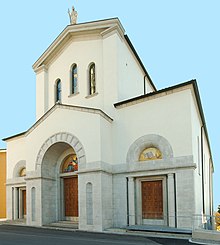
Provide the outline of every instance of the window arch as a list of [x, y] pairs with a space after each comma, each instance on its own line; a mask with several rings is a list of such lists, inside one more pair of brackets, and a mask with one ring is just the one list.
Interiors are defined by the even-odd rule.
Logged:
[[143, 150], [139, 156], [139, 161], [146, 161], [153, 160], [162, 159], [162, 155], [161, 151], [157, 148], [152, 146], [153, 147], [148, 147]]
[[56, 82], [55, 94], [56, 98], [55, 96], [55, 102], [61, 102], [61, 81], [59, 78]]
[[76, 94], [78, 91], [78, 73], [77, 64], [73, 64], [71, 71], [71, 87], [70, 85], [71, 89], [71, 94]]
[[96, 92], [96, 74], [95, 67], [95, 63], [91, 63], [93, 64], [90, 64], [89, 69], [89, 95], [95, 94]]
[[166, 160], [167, 159], [173, 158], [173, 150], [170, 144], [167, 139], [162, 136], [155, 134], [150, 134], [142, 136], [132, 143], [130, 147], [129, 148], [127, 155], [127, 160], [126, 158], [127, 163], [131, 163], [138, 162], [142, 153], [143, 152], [147, 149], [150, 148], [154, 148], [158, 149], [161, 152], [162, 156], [161, 154], [162, 159]]

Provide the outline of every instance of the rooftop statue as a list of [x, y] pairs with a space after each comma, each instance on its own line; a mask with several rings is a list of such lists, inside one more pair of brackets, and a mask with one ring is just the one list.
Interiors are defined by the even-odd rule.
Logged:
[[68, 8], [68, 12], [70, 20], [70, 24], [76, 24], [77, 20], [77, 15], [78, 17], [77, 10], [76, 12], [74, 6], [72, 6], [72, 10], [71, 13], [69, 9]]

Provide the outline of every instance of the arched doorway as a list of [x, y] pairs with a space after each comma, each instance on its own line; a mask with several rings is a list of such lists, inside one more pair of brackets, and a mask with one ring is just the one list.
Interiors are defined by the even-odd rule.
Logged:
[[[77, 175], [78, 166], [85, 164], [86, 160], [84, 148], [78, 138], [71, 134], [65, 132], [61, 132], [53, 135], [44, 142], [38, 153], [36, 161], [36, 172], [40, 173], [40, 184], [33, 185], [36, 189], [36, 196], [39, 188], [40, 194], [40, 199], [36, 199], [36, 205], [41, 209], [40, 220], [41, 225], [47, 224], [63, 220], [72, 220], [77, 221], [80, 214], [77, 206], [73, 214], [71, 206], [74, 195], [74, 204], [75, 208], [78, 204], [78, 173]], [[76, 167], [74, 161], [77, 161], [77, 170]]]
[[[68, 212], [68, 207], [72, 207], [74, 201], [74, 205], [74, 206], [78, 205], [78, 178], [77, 171], [72, 169], [73, 165], [70, 164], [70, 159], [73, 155], [77, 160], [76, 154], [73, 148], [68, 144], [64, 142], [57, 142], [50, 146], [45, 153], [42, 160], [41, 169], [42, 183], [41, 181], [42, 205], [42, 223], [45, 224], [52, 223], [63, 220], [67, 220], [66, 217], [66, 212], [68, 217], [71, 215]], [[74, 200], [73, 199], [73, 195], [74, 193]], [[78, 161], [77, 164], [78, 167]]]
[[130, 177], [129, 180], [128, 192], [129, 190], [128, 200], [136, 205], [131, 206], [129, 210], [129, 218], [130, 216], [129, 224], [133, 225], [136, 224], [140, 225], [144, 224], [149, 225], [168, 225], [168, 207], [171, 214], [175, 213], [174, 208], [175, 206], [173, 197], [169, 199], [169, 190], [173, 190], [172, 192], [174, 195], [174, 188], [170, 184], [173, 173], [157, 171], [163, 168], [163, 164], [166, 164], [169, 160], [173, 158], [173, 150], [167, 139], [159, 135], [153, 134], [148, 135], [145, 135], [139, 138], [131, 145], [127, 154], [127, 163], [132, 165], [143, 166], [143, 169], [140, 175], [136, 174], [135, 177]]
[[63, 207], [62, 214], [63, 220], [78, 222], [78, 218], [79, 214], [78, 209], [78, 177], [77, 173], [78, 169], [78, 160], [75, 152], [71, 153], [71, 154], [64, 158], [61, 165], [60, 170], [61, 192], [62, 199], [61, 207]]

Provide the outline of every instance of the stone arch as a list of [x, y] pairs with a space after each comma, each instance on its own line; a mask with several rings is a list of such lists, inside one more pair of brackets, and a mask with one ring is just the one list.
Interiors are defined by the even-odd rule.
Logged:
[[26, 161], [24, 160], [20, 160], [15, 166], [13, 172], [13, 178], [20, 177], [20, 171], [24, 168], [26, 168]]
[[155, 147], [159, 149], [162, 153], [162, 158], [165, 159], [173, 158], [173, 151], [171, 146], [167, 139], [159, 135], [153, 134], [148, 134], [150, 135], [145, 135], [137, 139], [130, 147], [127, 154], [127, 160], [126, 158], [127, 163], [137, 162], [139, 158], [140, 153], [146, 148], [151, 147]]
[[78, 163], [81, 164], [86, 163], [85, 151], [84, 150], [83, 146], [76, 136], [66, 132], [59, 132], [61, 133], [57, 133], [48, 138], [41, 147], [38, 153], [36, 161], [35, 169], [37, 170], [41, 169], [42, 162], [45, 154], [49, 148], [53, 145], [57, 143], [65, 143], [71, 146], [74, 150], [76, 154], [78, 159]]

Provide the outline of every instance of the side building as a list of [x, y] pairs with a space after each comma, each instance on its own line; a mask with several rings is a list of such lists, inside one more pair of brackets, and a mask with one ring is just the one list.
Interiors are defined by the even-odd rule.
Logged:
[[6, 150], [4, 149], [0, 149], [0, 220], [6, 218]]
[[197, 85], [195, 80], [160, 90], [157, 90], [127, 35], [118, 18], [112, 19], [69, 25], [63, 31], [33, 65], [36, 76], [36, 123], [25, 132], [4, 139], [7, 143], [7, 219], [12, 220], [25, 218], [28, 225], [40, 226], [65, 220], [78, 223], [79, 229], [99, 231], [112, 227], [123, 227], [133, 225], [161, 225], [180, 228], [192, 228], [195, 216], [203, 214], [212, 215], [212, 182], [213, 164], [207, 130]]

